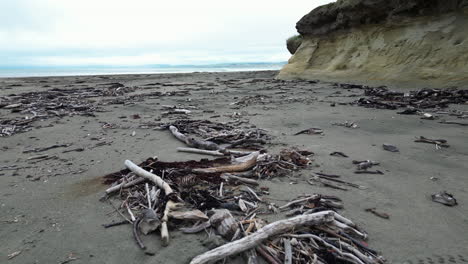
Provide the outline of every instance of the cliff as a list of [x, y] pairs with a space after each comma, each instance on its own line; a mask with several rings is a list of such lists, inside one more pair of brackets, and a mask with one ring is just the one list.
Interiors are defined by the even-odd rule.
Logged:
[[466, 30], [468, 26], [468, 0], [431, 0], [427, 1], [417, 0], [399, 1], [391, 0], [340, 0], [336, 2], [316, 8], [297, 22], [296, 29], [303, 37], [302, 43], [285, 67], [279, 72], [278, 79], [315, 79], [373, 84], [382, 84], [400, 86], [422, 86], [437, 87], [460, 86], [468, 84], [468, 35]]

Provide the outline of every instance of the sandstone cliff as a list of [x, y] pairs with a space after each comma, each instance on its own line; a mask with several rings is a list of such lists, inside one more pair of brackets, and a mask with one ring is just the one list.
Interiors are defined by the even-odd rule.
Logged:
[[404, 86], [422, 86], [443, 87], [468, 85], [468, 0], [406, 0], [341, 0], [315, 9], [300, 20], [295, 27], [304, 38], [301, 45], [277, 77], [281, 79], [316, 79], [362, 83]]

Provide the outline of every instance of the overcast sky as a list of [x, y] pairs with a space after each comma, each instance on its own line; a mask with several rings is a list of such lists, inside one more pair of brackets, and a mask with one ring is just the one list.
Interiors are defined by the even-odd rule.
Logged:
[[193, 64], [235, 62], [274, 62], [287, 60], [289, 55], [285, 47], [285, 39], [296, 33], [295, 24], [301, 17], [316, 7], [334, 1], [326, 0], [301, 0], [293, 1], [253, 0], [236, 0], [232, 1], [214, 0], [64, 0], [0, 0], [0, 65], [133, 65], [156, 64]]

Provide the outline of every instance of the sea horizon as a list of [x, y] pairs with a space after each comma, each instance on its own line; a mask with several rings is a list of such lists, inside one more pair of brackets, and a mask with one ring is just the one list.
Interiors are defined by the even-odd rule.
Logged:
[[45, 77], [68, 76], [112, 75], [139, 74], [155, 74], [178, 73], [213, 72], [226, 72], [249, 71], [280, 70], [287, 62], [283, 61], [281, 62], [248, 62], [226, 63], [200, 64], [157, 64], [133, 66], [99, 65], [85, 66], [87, 65], [65, 66], [41, 66], [33, 65], [21, 66], [17, 65], [13, 66], [0, 66], [0, 78], [31, 77]]

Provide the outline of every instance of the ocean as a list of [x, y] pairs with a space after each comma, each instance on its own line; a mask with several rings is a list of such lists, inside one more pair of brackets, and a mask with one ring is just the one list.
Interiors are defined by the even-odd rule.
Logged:
[[29, 77], [52, 76], [71, 76], [94, 75], [130, 74], [147, 74], [170, 73], [182, 73], [205, 72], [224, 72], [247, 71], [280, 70], [287, 62], [278, 62], [276, 63], [239, 63], [217, 64], [193, 65], [159, 65], [137, 66], [65, 66], [61, 67], [55, 66], [40, 67], [36, 66], [30, 66], [22, 67], [18, 66], [12, 67], [0, 67], [0, 78], [11, 77]]

